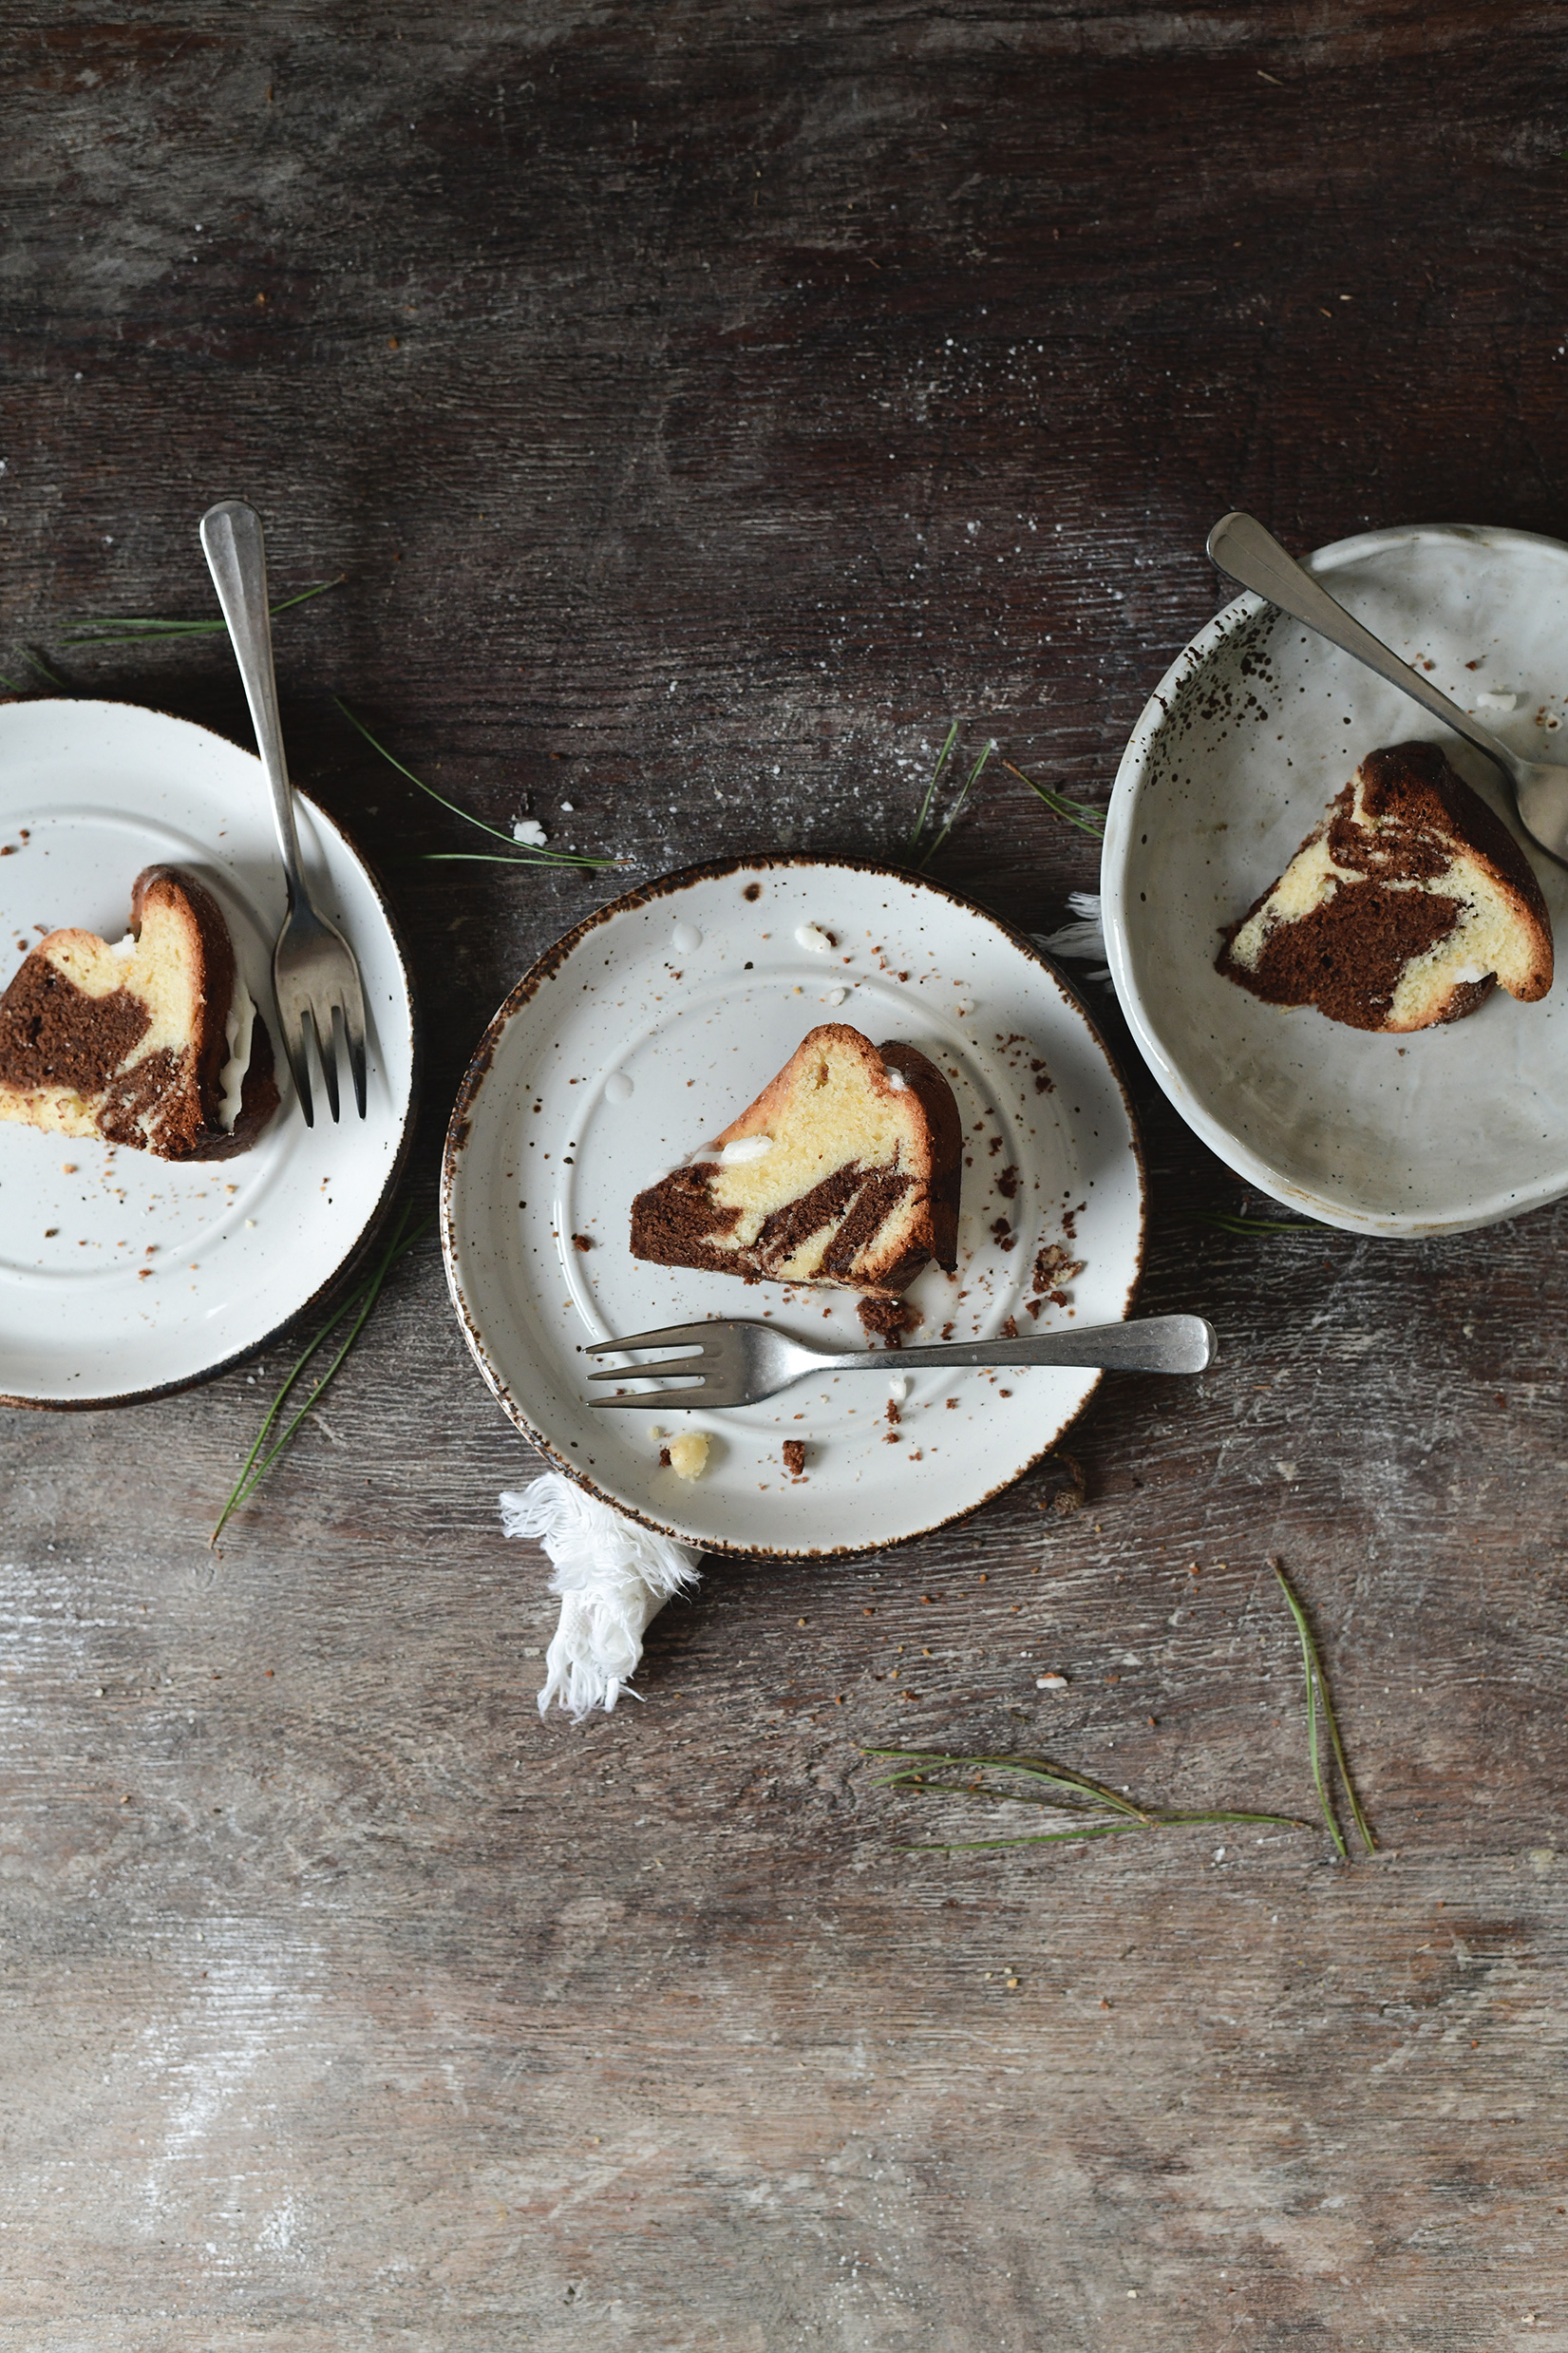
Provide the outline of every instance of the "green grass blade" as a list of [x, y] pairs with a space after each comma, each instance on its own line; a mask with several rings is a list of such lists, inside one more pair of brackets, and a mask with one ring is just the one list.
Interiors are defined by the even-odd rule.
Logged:
[[268, 1435], [310, 1362], [341, 1325], [364, 1302], [375, 1280], [373, 1276], [356, 1286], [311, 1340], [287, 1374], [262, 1421], [239, 1476], [230, 1493], [209, 1541], [214, 1546], [227, 1519], [247, 1496], [266, 1469], [266, 1464], [252, 1473]]
[[923, 870], [933, 857], [940, 851], [963, 809], [974, 786], [996, 747], [993, 740], [988, 742], [973, 768], [941, 830], [917, 861], [918, 869]]
[[[291, 1421], [287, 1424], [279, 1440], [256, 1467], [240, 1491], [239, 1501], [247, 1501], [273, 1464], [287, 1448], [297, 1429], [330, 1384], [347, 1356], [373, 1308], [394, 1256], [402, 1253], [395, 1251], [389, 1253], [368, 1283], [353, 1295], [348, 1305], [349, 1310], [363, 1302], [345, 1341]], [[331, 1330], [342, 1320], [342, 1316], [333, 1319]], [[426, 1227], [435, 1221], [426, 1220]]]
[[209, 1547], [215, 1547], [224, 1526], [244, 1496], [249, 1476], [271, 1430], [299, 1377], [319, 1349], [355, 1307], [368, 1286], [359, 1285], [313, 1338], [291, 1368], [267, 1411], [239, 1474], [225, 1502], [209, 1538]]
[[995, 1790], [976, 1781], [935, 1780], [922, 1774], [905, 1774], [877, 1778], [870, 1786], [880, 1788], [904, 1788], [924, 1793], [932, 1792], [966, 1795], [983, 1794], [1002, 1802], [1032, 1804], [1071, 1812], [1087, 1812], [1103, 1809], [1069, 1796], [1045, 1791]]
[[564, 868], [601, 868], [617, 866], [620, 863], [617, 858], [567, 852], [556, 853], [545, 850], [529, 855], [523, 852], [509, 856], [497, 853], [420, 853], [413, 863], [485, 863], [513, 865], [551, 866]]
[[1162, 1813], [1153, 1818], [1157, 1827], [1174, 1827], [1200, 1824], [1260, 1825], [1307, 1829], [1313, 1826], [1299, 1817], [1289, 1817], [1274, 1813], [1230, 1811], [1182, 1812]]
[[938, 1769], [974, 1772], [990, 1770], [1020, 1775], [1071, 1791], [1111, 1810], [1146, 1821], [1152, 1816], [1120, 1793], [1068, 1769], [1057, 1768], [1041, 1760], [867, 1747], [860, 1753], [869, 1756], [922, 1761]]
[[[389, 1244], [371, 1275], [353, 1291], [312, 1339], [291, 1369], [268, 1411], [240, 1474], [223, 1507], [209, 1542], [214, 1547], [229, 1517], [253, 1494], [269, 1469], [288, 1446], [298, 1427], [327, 1388], [351, 1348], [376, 1302], [389, 1269], [436, 1222], [432, 1215], [409, 1230], [410, 1206], [405, 1208]], [[258, 1461], [264, 1444], [299, 1379], [319, 1350], [355, 1310], [359, 1311], [346, 1339], [274, 1446]]]
[[1309, 1626], [1307, 1636], [1322, 1715], [1333, 1751], [1346, 1798], [1366, 1850], [1370, 1853], [1377, 1850], [1375, 1837], [1361, 1807], [1351, 1774], [1319, 1652]]
[[1333, 1812], [1323, 1777], [1316, 1726], [1316, 1711], [1319, 1673], [1315, 1645], [1303, 1609], [1276, 1560], [1271, 1564], [1296, 1625], [1302, 1649], [1306, 1685], [1309, 1760], [1322, 1812], [1341, 1859], [1348, 1859], [1348, 1850]]
[[52, 685], [66, 692], [70, 691], [66, 682], [56, 674], [38, 656], [25, 646], [19, 650], [24, 660]]
[[927, 823], [939, 780], [951, 753], [958, 732], [958, 723], [955, 719], [952, 724], [934, 769], [916, 819], [908, 840], [907, 847], [912, 850], [916, 846]]
[[[157, 638], [224, 634], [226, 625], [222, 618], [182, 619], [155, 617], [117, 617], [89, 615], [62, 634], [62, 643], [89, 645]], [[333, 579], [318, 583], [271, 605], [269, 609], [273, 618], [340, 585], [347, 578], [346, 573]]]
[[1181, 1213], [1190, 1221], [1201, 1223], [1235, 1235], [1290, 1234], [1318, 1236], [1333, 1230], [1315, 1221], [1302, 1219], [1275, 1221], [1254, 1220], [1227, 1213], [1188, 1209]]
[[417, 777], [367, 729], [338, 697], [333, 697], [334, 703], [342, 714], [363, 738], [390, 765], [419, 789], [450, 812], [495, 838], [511, 845], [513, 837], [469, 812]]
[[1134, 1833], [1145, 1825], [1129, 1821], [1088, 1825], [1070, 1830], [977, 1840], [931, 1842], [901, 1847], [894, 1850], [909, 1853], [931, 1851], [959, 1851], [1061, 1842]]
[[1097, 841], [1104, 840], [1105, 815], [1091, 805], [1080, 803], [1031, 778], [1011, 762], [1003, 759], [1002, 766], [1027, 785], [1052, 815], [1075, 826]]

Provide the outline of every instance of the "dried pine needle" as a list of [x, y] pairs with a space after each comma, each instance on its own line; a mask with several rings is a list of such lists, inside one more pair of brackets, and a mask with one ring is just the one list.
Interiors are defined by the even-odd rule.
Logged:
[[1228, 1233], [1239, 1236], [1277, 1234], [1318, 1236], [1332, 1230], [1320, 1222], [1307, 1219], [1280, 1220], [1276, 1221], [1253, 1219], [1230, 1213], [1189, 1209], [1181, 1213], [1190, 1221], [1200, 1223]]
[[[390, 1268], [436, 1223], [433, 1215], [410, 1227], [411, 1207], [404, 1207], [389, 1243], [370, 1276], [351, 1292], [294, 1362], [268, 1410], [238, 1477], [223, 1506], [208, 1542], [214, 1548], [227, 1522], [236, 1509], [251, 1498], [263, 1477], [291, 1442], [303, 1420], [323, 1395], [353, 1345], [374, 1307]], [[328, 1366], [267, 1452], [262, 1451], [291, 1395], [313, 1357], [334, 1333], [351, 1318], [350, 1328]]]
[[938, 783], [951, 754], [958, 733], [958, 723], [955, 719], [952, 724], [937, 757], [919, 810], [906, 846], [911, 852], [917, 846], [929, 818]]
[[[222, 618], [183, 619], [150, 617], [87, 616], [62, 634], [61, 643], [85, 645], [219, 635], [225, 632], [226, 624]], [[269, 612], [273, 618], [342, 584], [348, 576], [344, 574], [333, 579], [318, 583], [270, 605]]]
[[[1119, 1818], [1108, 1821], [1083, 1820], [1076, 1827], [1054, 1831], [973, 1840], [932, 1842], [907, 1848], [903, 1851], [953, 1851], [1069, 1841], [1128, 1832], [1140, 1829], [1163, 1829], [1202, 1825], [1257, 1825], [1289, 1828], [1307, 1828], [1298, 1818], [1262, 1812], [1233, 1810], [1181, 1811], [1142, 1806], [1124, 1794], [1074, 1771], [1033, 1758], [965, 1755], [912, 1750], [867, 1748], [861, 1753], [870, 1757], [902, 1761], [901, 1770], [879, 1780], [875, 1786], [909, 1789], [920, 1793], [980, 1794], [997, 1801], [1040, 1805], [1079, 1816], [1108, 1812]], [[988, 1787], [983, 1779], [959, 1783], [933, 1777], [952, 1769], [978, 1774], [998, 1773], [1023, 1778], [1036, 1786], [1027, 1789]]]
[[26, 646], [19, 649], [23, 660], [53, 686], [68, 692], [67, 682], [51, 670], [43, 659]]
[[1348, 1850], [1332, 1805], [1324, 1774], [1316, 1720], [1320, 1711], [1340, 1775], [1341, 1784], [1357, 1831], [1369, 1854], [1376, 1850], [1376, 1840], [1363, 1812], [1350, 1774], [1318, 1650], [1303, 1607], [1293, 1589], [1277, 1558], [1269, 1560], [1296, 1626], [1302, 1650], [1305, 1678], [1309, 1762], [1322, 1812], [1340, 1857], [1348, 1860]]
[[1003, 759], [1002, 766], [1030, 787], [1052, 815], [1069, 824], [1097, 840], [1103, 840], [1105, 821], [1104, 812], [1090, 805], [1082, 803], [1034, 780], [1010, 761]]
[[543, 848], [530, 849], [515, 845], [513, 837], [464, 809], [416, 776], [349, 711], [340, 698], [333, 697], [337, 709], [361, 736], [404, 777], [439, 805], [470, 825], [508, 845], [507, 854], [484, 853], [424, 853], [422, 863], [481, 862], [501, 864], [583, 868], [614, 867], [619, 862], [614, 858]]
[[963, 809], [974, 787], [996, 747], [993, 740], [988, 740], [951, 809], [941, 829], [916, 861], [917, 870], [923, 870], [935, 855], [941, 849]]

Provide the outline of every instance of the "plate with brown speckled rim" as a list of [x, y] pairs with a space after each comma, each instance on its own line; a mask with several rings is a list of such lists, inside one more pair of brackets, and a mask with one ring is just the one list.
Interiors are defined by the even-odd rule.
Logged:
[[[1108, 815], [1102, 872], [1107, 953], [1118, 996], [1149, 1067], [1190, 1127], [1238, 1174], [1294, 1209], [1345, 1230], [1420, 1238], [1496, 1223], [1568, 1194], [1568, 872], [1523, 836], [1490, 765], [1390, 685], [1251, 593], [1229, 603], [1180, 655], [1145, 708], [1122, 759]], [[1222, 927], [1237, 920], [1278, 874], [1367, 752], [1408, 740], [1433, 741], [1517, 837], [1544, 892], [1559, 944], [1556, 983], [1546, 999], [1521, 1004], [1500, 990], [1463, 1020], [1403, 1035], [1354, 1031], [1309, 1008], [1266, 1005], [1214, 969]], [[1322, 548], [1305, 561], [1358, 619], [1526, 757], [1551, 758], [1568, 744], [1568, 546], [1515, 529], [1434, 524], [1375, 531]]]
[[[138, 1402], [203, 1379], [267, 1343], [328, 1286], [377, 1224], [403, 1165], [414, 1106], [413, 1007], [402, 950], [380, 890], [353, 846], [321, 807], [296, 792], [301, 844], [312, 895], [354, 946], [366, 992], [369, 1115], [306, 1127], [279, 1054], [280, 1108], [251, 1148], [228, 1160], [174, 1163], [137, 1149], [0, 1124], [0, 1403], [83, 1409]], [[133, 880], [144, 865], [167, 863], [193, 874], [223, 907], [241, 977], [272, 1026], [271, 945], [284, 916], [284, 885], [259, 760], [204, 728], [137, 705], [48, 698], [0, 705], [0, 967], [3, 987], [44, 931], [77, 925], [114, 941], [125, 932]]]
[[[830, 1019], [920, 1048], [954, 1085], [966, 1136], [957, 1274], [928, 1266], [908, 1295], [923, 1318], [922, 1339], [1122, 1319], [1130, 1309], [1143, 1263], [1144, 1183], [1134, 1115], [1113, 1063], [1087, 1014], [1059, 972], [993, 915], [921, 878], [871, 864], [778, 854], [691, 868], [620, 898], [576, 926], [520, 980], [496, 1015], [464, 1081], [448, 1131], [442, 1187], [443, 1243], [453, 1301], [481, 1371], [508, 1415], [563, 1469], [618, 1509], [681, 1541], [714, 1550], [800, 1556], [861, 1551], [923, 1534], [972, 1510], [1051, 1450], [1089, 1398], [1101, 1376], [1051, 1368], [901, 1373], [894, 1351], [880, 1372], [813, 1377], [762, 1405], [726, 1412], [595, 1411], [589, 1406], [587, 1344], [690, 1319], [753, 1314], [843, 1349], [867, 1345], [850, 1293], [763, 1284], [638, 1262], [629, 1251], [633, 1195], [700, 1148], [761, 1090], [815, 1025]], [[709, 1438], [707, 1469], [687, 1482], [658, 1459], [670, 1434], [692, 1427]], [[1036, 1262], [1056, 1244], [1083, 1264], [1059, 1307], [1033, 1288]], [[791, 1438], [805, 1445], [804, 1471], [789, 1473], [782, 1451]]]

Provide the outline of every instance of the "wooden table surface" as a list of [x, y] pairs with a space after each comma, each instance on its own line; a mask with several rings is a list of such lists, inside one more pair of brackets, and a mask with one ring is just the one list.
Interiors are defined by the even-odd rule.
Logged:
[[[1209, 1313], [1227, 1352], [1201, 1382], [1109, 1387], [1077, 1432], [1089, 1503], [1064, 1517], [1036, 1475], [935, 1541], [824, 1568], [722, 1563], [653, 1628], [637, 1703], [573, 1728], [534, 1709], [554, 1612], [541, 1556], [501, 1536], [496, 1497], [537, 1467], [470, 1364], [429, 1244], [406, 1265], [327, 1403], [214, 1558], [205, 1538], [285, 1356], [125, 1414], [4, 1415], [1, 2341], [29, 2353], [616, 2347], [631, 2353], [1566, 2346], [1562, 1210], [1430, 1244], [1231, 1233], [1197, 1220], [1243, 1197], [1164, 1105], [1106, 1000], [1144, 1122], [1154, 1205], [1146, 1306]], [[894, 853], [946, 728], [1097, 804], [1146, 692], [1218, 600], [1202, 537], [1228, 505], [1254, 507], [1297, 547], [1405, 520], [1566, 528], [1564, 20], [1545, 0], [1095, 7], [1045, 0], [634, 7], [627, 3], [104, 6], [6, 10], [0, 669], [28, 688], [142, 700], [249, 738], [222, 641], [70, 650], [74, 616], [210, 612], [195, 520], [222, 494], [264, 509], [278, 590], [348, 575], [277, 628], [283, 699], [298, 772], [388, 865], [422, 987], [429, 1057], [415, 1189], [431, 1190], [444, 1110], [478, 1034], [515, 977], [616, 882], [417, 862], [465, 838], [347, 731], [335, 694], [466, 809], [622, 856], [630, 878], [753, 848]], [[1323, 1834], [1173, 1831], [1066, 1849], [911, 1856], [915, 1806], [870, 1789], [859, 1743], [1033, 1749], [1163, 1802], [1311, 1812], [1296, 1650], [1267, 1555], [1284, 1559], [1314, 1616], [1381, 1854], [1341, 1866]], [[1030, 930], [1056, 924], [1097, 853], [994, 764], [936, 871]], [[1024, 1649], [1057, 1660], [1070, 1688], [1038, 1692]]]

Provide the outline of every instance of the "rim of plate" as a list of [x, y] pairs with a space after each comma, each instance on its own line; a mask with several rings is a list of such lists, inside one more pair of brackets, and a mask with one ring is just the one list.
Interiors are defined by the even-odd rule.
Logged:
[[[42, 1412], [77, 1413], [110, 1411], [152, 1402], [205, 1384], [275, 1343], [299, 1319], [326, 1300], [356, 1257], [374, 1240], [389, 1210], [410, 1151], [419, 1105], [422, 1076], [422, 1042], [406, 944], [380, 877], [371, 862], [315, 797], [295, 784], [293, 791], [310, 806], [313, 821], [335, 839], [365, 875], [391, 939], [404, 989], [410, 1034], [409, 1089], [397, 1147], [377, 1202], [331, 1275], [269, 1331], [198, 1372], [146, 1388], [93, 1397], [18, 1396], [0, 1393], [0, 1406]], [[208, 736], [249, 758], [260, 769], [259, 757], [219, 731], [156, 706], [121, 697], [41, 696], [0, 696], [0, 704], [69, 703], [72, 707], [104, 710], [135, 709]]]
[[[1166, 698], [1206, 663], [1240, 625], [1269, 608], [1269, 600], [1249, 590], [1224, 604], [1178, 654], [1147, 699], [1122, 755], [1109, 802], [1101, 870], [1104, 928], [1115, 992], [1140, 1051], [1168, 1098], [1193, 1130], [1231, 1168], [1275, 1199], [1340, 1230], [1413, 1241], [1468, 1230], [1517, 1217], [1561, 1197], [1568, 1180], [1485, 1198], [1462, 1221], [1436, 1223], [1405, 1213], [1357, 1213], [1304, 1186], [1254, 1149], [1191, 1096], [1180, 1067], [1164, 1050], [1145, 1014], [1129, 961], [1124, 893], [1137, 802], [1156, 742], [1170, 721]], [[1503, 526], [1437, 522], [1379, 528], [1326, 543], [1300, 560], [1309, 572], [1332, 572], [1367, 556], [1407, 546], [1420, 540], [1484, 541], [1490, 547], [1525, 545], [1551, 549], [1568, 559], [1568, 543], [1552, 536]]]
[[1082, 1401], [1048, 1443], [980, 1496], [917, 1528], [860, 1546], [739, 1545], [725, 1539], [698, 1538], [609, 1493], [536, 1426], [494, 1366], [463, 1284], [454, 1208], [472, 1109], [486, 1081], [503, 1031], [594, 931], [606, 922], [697, 883], [732, 874], [782, 868], [834, 868], [916, 886], [991, 925], [1059, 985], [1103, 1058], [1124, 1106], [1138, 1181], [1138, 1225], [1132, 1275], [1127, 1286], [1124, 1318], [1132, 1311], [1146, 1270], [1148, 1221], [1148, 1173], [1135, 1106], [1115, 1057], [1068, 976], [1026, 936], [981, 903], [909, 869], [858, 857], [776, 851], [740, 855], [694, 863], [633, 888], [586, 916], [539, 958], [513, 987], [485, 1030], [456, 1096], [444, 1146], [440, 1195], [440, 1227], [449, 1295], [468, 1344], [487, 1386], [511, 1421], [565, 1474], [616, 1513], [673, 1541], [726, 1557], [813, 1561], [860, 1557], [915, 1542], [969, 1518], [1054, 1453], [1098, 1395], [1105, 1375], [1099, 1371]]

